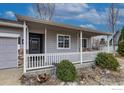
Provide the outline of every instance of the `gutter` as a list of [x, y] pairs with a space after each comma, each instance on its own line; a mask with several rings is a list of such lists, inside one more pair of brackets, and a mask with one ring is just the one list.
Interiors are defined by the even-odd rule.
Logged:
[[0, 25], [4, 26], [15, 27], [19, 28], [23, 28], [23, 25], [22, 24], [14, 23], [6, 22], [0, 21]]

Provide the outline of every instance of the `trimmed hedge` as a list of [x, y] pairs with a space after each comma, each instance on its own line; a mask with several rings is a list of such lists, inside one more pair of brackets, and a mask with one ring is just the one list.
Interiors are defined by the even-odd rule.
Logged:
[[119, 64], [116, 59], [112, 54], [108, 53], [99, 53], [96, 58], [95, 61], [96, 65], [104, 69], [106, 68], [107, 69], [116, 71], [119, 66]]
[[69, 81], [74, 81], [76, 79], [76, 75], [77, 75], [75, 66], [69, 61], [67, 60], [62, 60], [61, 62], [57, 64], [56, 74], [58, 79], [59, 79], [66, 82]]
[[118, 50], [117, 50], [120, 55], [124, 56], [124, 41], [120, 41], [118, 45]]

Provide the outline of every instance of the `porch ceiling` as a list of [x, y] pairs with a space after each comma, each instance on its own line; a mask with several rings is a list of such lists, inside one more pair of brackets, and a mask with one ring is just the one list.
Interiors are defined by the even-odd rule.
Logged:
[[24, 16], [16, 15], [17, 19], [18, 20], [24, 22], [22, 21], [26, 21], [31, 27], [39, 27], [37, 28], [42, 27], [40, 28], [45, 27], [47, 27], [47, 29], [59, 30], [68, 31], [74, 31], [78, 32], [82, 31], [84, 36], [87, 35], [90, 37], [91, 36], [106, 35], [112, 35], [112, 33], [105, 32], [99, 31], [92, 29], [81, 27], [72, 26], [58, 23], [53, 22], [49, 21], [40, 20], [35, 18]]

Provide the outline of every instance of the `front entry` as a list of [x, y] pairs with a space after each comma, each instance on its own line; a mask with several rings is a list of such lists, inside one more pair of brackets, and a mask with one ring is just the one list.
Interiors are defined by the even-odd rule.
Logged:
[[29, 44], [29, 52], [30, 54], [34, 54], [43, 53], [43, 44], [44, 46], [43, 41], [44, 39], [42, 38], [44, 37], [43, 34], [38, 34], [30, 33], [29, 36], [29, 41], [30, 39]]

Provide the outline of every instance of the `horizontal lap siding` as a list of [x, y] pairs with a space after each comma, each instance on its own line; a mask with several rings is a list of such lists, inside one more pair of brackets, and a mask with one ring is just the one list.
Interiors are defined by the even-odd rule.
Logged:
[[[15, 34], [19, 34], [21, 38], [22, 41], [23, 38], [23, 29], [19, 28], [15, 28], [5, 27], [0, 27], [0, 33], [4, 33]], [[23, 47], [22, 45], [21, 47]]]
[[4, 27], [0, 27], [0, 33], [6, 33], [15, 34], [19, 34], [22, 38], [23, 34], [23, 29], [15, 28]]
[[[78, 45], [76, 44], [80, 42], [78, 42], [77, 37], [77, 32], [63, 31], [47, 31], [47, 53], [59, 53], [72, 52], [78, 52], [79, 48], [78, 50], [79, 46], [78, 47], [79, 43]], [[70, 35], [71, 41], [71, 45], [70, 49], [57, 49], [57, 34]]]

